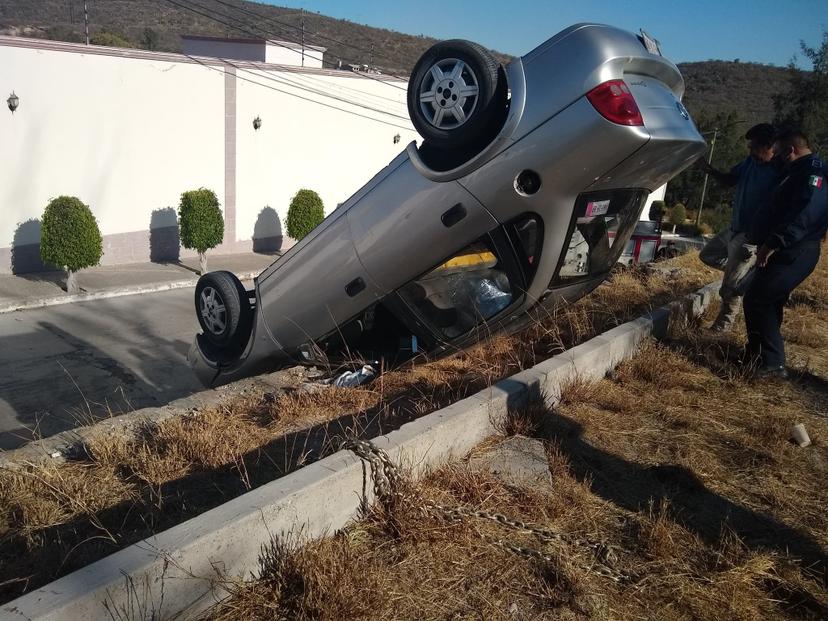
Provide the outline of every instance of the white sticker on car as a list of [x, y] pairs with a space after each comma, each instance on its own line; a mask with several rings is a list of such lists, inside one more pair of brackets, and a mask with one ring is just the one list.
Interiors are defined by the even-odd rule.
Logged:
[[593, 201], [587, 203], [586, 212], [587, 217], [602, 215], [607, 213], [610, 204], [610, 200], [604, 200], [602, 201]]

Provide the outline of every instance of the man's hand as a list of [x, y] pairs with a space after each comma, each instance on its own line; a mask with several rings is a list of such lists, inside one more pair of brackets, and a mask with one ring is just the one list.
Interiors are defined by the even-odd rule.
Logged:
[[757, 250], [757, 267], [763, 268], [767, 265], [769, 258], [774, 254], [775, 250], [768, 247], [768, 246], [764, 244]]

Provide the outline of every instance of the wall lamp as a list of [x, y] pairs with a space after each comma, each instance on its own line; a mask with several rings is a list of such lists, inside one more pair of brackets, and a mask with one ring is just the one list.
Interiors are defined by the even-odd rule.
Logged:
[[7, 100], [7, 103], [10, 110], [13, 114], [19, 105], [19, 98], [13, 91]]
[[262, 122], [259, 116], [258, 116], [253, 120], [253, 124], [254, 130], [258, 130], [261, 126]]
[[401, 138], [400, 134], [396, 134], [393, 138], [393, 142], [394, 144], [398, 144], [400, 142]]

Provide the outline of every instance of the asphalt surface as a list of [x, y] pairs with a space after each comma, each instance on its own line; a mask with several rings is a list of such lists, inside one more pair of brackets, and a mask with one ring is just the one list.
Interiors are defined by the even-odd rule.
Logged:
[[203, 389], [189, 367], [185, 357], [198, 327], [193, 304], [193, 288], [143, 294], [0, 314], [0, 449], [16, 448], [34, 437], [51, 435], [106, 416], [144, 407], [161, 405]]

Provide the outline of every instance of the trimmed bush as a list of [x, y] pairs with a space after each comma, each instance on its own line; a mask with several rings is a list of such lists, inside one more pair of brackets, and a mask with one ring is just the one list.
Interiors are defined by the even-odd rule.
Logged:
[[682, 203], [677, 203], [672, 209], [670, 215], [670, 222], [675, 225], [680, 225], [684, 223], [687, 217], [686, 208]]
[[663, 218], [666, 211], [666, 205], [665, 201], [661, 200], [656, 200], [651, 203], [650, 208], [648, 214], [648, 219], [652, 221], [661, 221]]
[[205, 188], [196, 189], [182, 193], [179, 208], [179, 227], [181, 242], [184, 247], [198, 252], [200, 263], [201, 273], [206, 273], [206, 251], [219, 245], [222, 241], [224, 233], [224, 221], [217, 197], [213, 191]]
[[74, 272], [98, 264], [103, 253], [102, 238], [97, 222], [89, 207], [76, 197], [68, 196], [60, 196], [50, 201], [42, 216], [40, 249], [42, 262], [64, 268], [68, 271], [67, 288], [68, 293], [75, 293], [77, 289], [74, 278]]
[[300, 189], [291, 201], [285, 222], [288, 235], [298, 241], [306, 236], [324, 220], [324, 208], [323, 201], [315, 191], [306, 189]]

